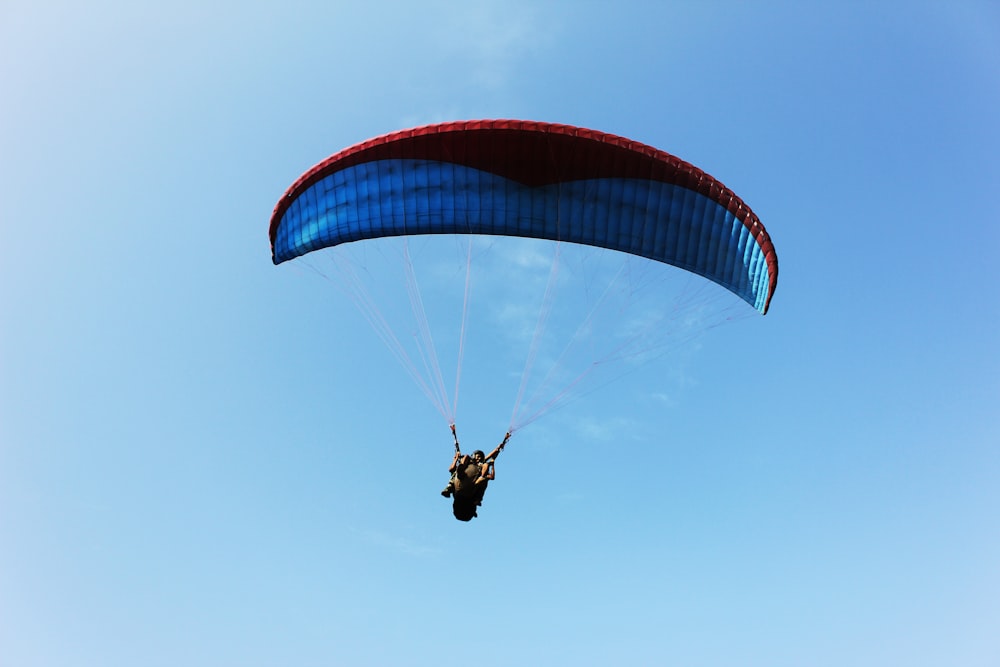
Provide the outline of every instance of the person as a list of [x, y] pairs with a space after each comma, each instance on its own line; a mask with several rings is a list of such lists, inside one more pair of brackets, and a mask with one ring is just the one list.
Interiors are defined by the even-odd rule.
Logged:
[[453, 498], [453, 513], [456, 519], [466, 522], [478, 516], [477, 509], [481, 505], [488, 483], [495, 479], [495, 460], [510, 438], [510, 433], [507, 433], [502, 442], [487, 456], [480, 450], [475, 450], [471, 456], [462, 454], [456, 436], [455, 440], [456, 450], [449, 469], [452, 477], [440, 495]]

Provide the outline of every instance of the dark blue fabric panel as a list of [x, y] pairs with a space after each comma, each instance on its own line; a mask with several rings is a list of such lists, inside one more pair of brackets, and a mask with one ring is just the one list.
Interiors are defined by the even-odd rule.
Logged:
[[274, 243], [275, 260], [279, 263], [321, 248], [362, 239], [409, 234], [479, 234], [520, 236], [580, 243], [622, 251], [678, 266], [717, 282], [763, 312], [769, 284], [766, 265], [761, 249], [742, 222], [717, 202], [681, 186], [638, 179], [589, 179], [532, 188], [481, 170], [436, 161], [396, 159], [362, 163], [331, 174], [301, 192], [281, 217]]

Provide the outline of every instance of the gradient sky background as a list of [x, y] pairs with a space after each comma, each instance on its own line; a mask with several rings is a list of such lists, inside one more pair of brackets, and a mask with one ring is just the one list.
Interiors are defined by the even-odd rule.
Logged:
[[[1000, 663], [1000, 303], [995, 288], [1000, 249], [996, 201], [1000, 186], [1000, 8], [993, 2], [315, 2], [38, 2], [0, 1], [0, 222], [5, 250], [0, 277], [0, 659], [4, 666], [436, 665], [468, 655], [481, 665], [548, 664], [991, 666]], [[523, 429], [503, 456], [479, 519], [459, 524], [439, 494], [452, 449], [446, 425], [338, 290], [301, 267], [271, 265], [266, 230], [273, 205], [300, 172], [347, 145], [402, 127], [465, 118], [521, 118], [581, 125], [642, 141], [680, 156], [716, 176], [755, 208], [775, 241], [782, 273], [770, 313], [711, 330], [690, 348]], [[464, 387], [458, 425], [467, 448], [493, 446], [507, 424], [510, 400]], [[482, 333], [468, 363], [493, 353]]]

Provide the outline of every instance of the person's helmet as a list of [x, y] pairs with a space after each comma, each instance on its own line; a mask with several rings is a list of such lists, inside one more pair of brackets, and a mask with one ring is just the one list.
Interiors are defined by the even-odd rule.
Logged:
[[474, 458], [479, 458], [484, 459], [485, 455], [483, 451], [481, 450], [476, 450], [472, 453]]

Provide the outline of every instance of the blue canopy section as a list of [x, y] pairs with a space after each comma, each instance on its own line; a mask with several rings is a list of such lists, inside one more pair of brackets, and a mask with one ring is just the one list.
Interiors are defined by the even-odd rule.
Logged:
[[273, 238], [274, 262], [279, 263], [321, 248], [370, 238], [422, 234], [476, 234], [518, 236], [578, 243], [621, 251], [674, 265], [712, 280], [744, 299], [762, 313], [766, 311], [771, 279], [764, 251], [744, 223], [717, 201], [677, 184], [635, 178], [599, 178], [575, 180], [531, 187], [492, 173], [454, 163], [420, 159], [383, 159], [358, 163], [330, 173], [299, 192], [283, 212]]

